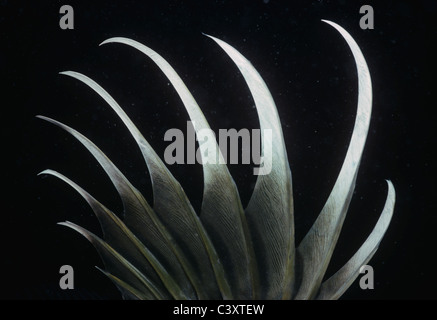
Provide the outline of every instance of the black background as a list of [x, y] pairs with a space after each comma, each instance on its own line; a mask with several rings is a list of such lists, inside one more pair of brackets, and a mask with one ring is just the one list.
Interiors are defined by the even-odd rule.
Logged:
[[[98, 82], [118, 101], [160, 155], [167, 146], [162, 137], [168, 128], [184, 128], [187, 115], [176, 93], [155, 65], [136, 50], [116, 44], [99, 47], [100, 42], [114, 36], [124, 36], [140, 41], [164, 56], [182, 77], [203, 110], [212, 128], [258, 128], [257, 118], [249, 92], [238, 70], [220, 48], [201, 33], [211, 34], [231, 44], [251, 61], [265, 80], [276, 102], [281, 119], [293, 178], [297, 242], [301, 239], [313, 222], [330, 192], [342, 163], [352, 130], [356, 108], [357, 86], [355, 64], [346, 43], [334, 29], [319, 20], [326, 19], [336, 22], [349, 31], [361, 48], [368, 63], [372, 78], [374, 97], [371, 125], [353, 200], [328, 272], [332, 274], [353, 254], [372, 229], [382, 209], [387, 191], [384, 179], [390, 179], [396, 188], [397, 198], [393, 220], [371, 264], [375, 271], [375, 290], [361, 290], [356, 280], [342, 299], [436, 299], [435, 244], [434, 155], [435, 95], [433, 79], [434, 71], [432, 46], [436, 39], [436, 28], [432, 20], [437, 14], [437, 5], [435, 1], [172, 1], [68, 1], [74, 9], [74, 30], [61, 30], [59, 25], [61, 1], [29, 2], [0, 0], [0, 56], [2, 143], [1, 275], [0, 291], [2, 299], [121, 299], [118, 290], [94, 266], [103, 266], [93, 247], [79, 235], [55, 222], [69, 220], [100, 234], [98, 223], [91, 210], [71, 188], [54, 178], [37, 176], [40, 171], [50, 168], [64, 173], [116, 212], [121, 212], [121, 202], [104, 172], [82, 146], [65, 132], [33, 116], [40, 114], [49, 116], [75, 128], [95, 142], [151, 201], [152, 197], [148, 173], [138, 148], [121, 122], [103, 100], [81, 83], [57, 73], [68, 69], [84, 73]], [[178, 165], [170, 168], [185, 189], [195, 208], [200, 209], [202, 189], [202, 171], [199, 165]], [[244, 203], [248, 201], [254, 181], [250, 166], [230, 166]], [[59, 290], [59, 268], [65, 264], [72, 265], [75, 271], [75, 290]], [[375, 13], [375, 30], [361, 30], [359, 8], [365, 4], [373, 5]]]

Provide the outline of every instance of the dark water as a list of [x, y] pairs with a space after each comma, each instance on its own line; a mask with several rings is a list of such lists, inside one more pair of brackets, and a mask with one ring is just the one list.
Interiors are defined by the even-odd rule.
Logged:
[[[241, 76], [228, 58], [203, 32], [225, 40], [247, 57], [262, 75], [273, 95], [280, 115], [293, 177], [297, 243], [303, 237], [321, 209], [341, 166], [353, 125], [357, 96], [356, 73], [351, 55], [342, 38], [319, 20], [329, 19], [345, 27], [359, 44], [367, 60], [373, 81], [374, 99], [372, 121], [353, 200], [328, 274], [335, 272], [354, 252], [365, 239], [379, 216], [386, 194], [385, 179], [391, 179], [397, 191], [396, 209], [391, 225], [371, 263], [375, 270], [375, 290], [364, 291], [354, 282], [344, 299], [436, 298], [436, 260], [433, 247], [436, 223], [433, 178], [435, 163], [433, 102], [435, 98], [432, 43], [436, 40], [436, 29], [433, 24], [437, 9], [433, 1], [389, 1], [375, 5], [375, 30], [361, 30], [359, 26], [359, 4], [343, 1], [309, 1], [296, 4], [285, 1], [209, 1], [183, 5], [177, 1], [70, 2], [75, 14], [75, 30], [60, 30], [59, 2], [29, 3], [22, 1], [0, 1], [0, 61], [3, 152], [1, 229], [2, 271], [1, 299], [120, 299], [118, 291], [94, 266], [103, 266], [94, 248], [81, 237], [55, 222], [69, 220], [100, 234], [98, 222], [84, 201], [66, 185], [52, 178], [37, 177], [37, 173], [47, 168], [58, 170], [74, 180], [115, 212], [121, 214], [121, 204], [113, 187], [93, 158], [70, 136], [33, 116], [43, 114], [72, 126], [95, 142], [152, 203], [150, 179], [138, 148], [123, 125], [99, 97], [77, 81], [58, 75], [59, 71], [74, 70], [92, 77], [114, 96], [161, 156], [168, 144], [162, 140], [168, 128], [184, 128], [187, 116], [176, 93], [156, 67], [140, 54], [120, 45], [97, 46], [101, 41], [114, 36], [130, 37], [149, 46], [164, 56], [181, 76], [204, 112], [212, 128], [258, 128], [258, 122], [250, 95]], [[202, 173], [200, 165], [177, 165], [170, 168], [182, 185], [196, 210], [201, 209]], [[229, 166], [245, 205], [249, 200], [255, 179], [249, 166]], [[76, 290], [63, 291], [59, 287], [59, 268], [66, 264], [74, 266]]]

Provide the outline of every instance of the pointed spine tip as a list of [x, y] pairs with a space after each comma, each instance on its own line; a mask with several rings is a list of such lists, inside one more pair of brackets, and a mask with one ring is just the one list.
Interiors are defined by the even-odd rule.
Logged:
[[53, 120], [45, 116], [41, 115], [37, 115], [34, 117], [42, 120], [48, 121]]
[[107, 44], [113, 41], [110, 40], [114, 38], [110, 38], [108, 39], [107, 39], [103, 41], [98, 45], [101, 46], [105, 44]]
[[61, 123], [51, 118], [41, 115], [36, 115], [35, 117], [42, 120], [49, 122], [56, 125], [61, 126]]
[[105, 44], [112, 43], [124, 43], [126, 41], [134, 41], [132, 40], [127, 38], [121, 37], [113, 37], [105, 40], [100, 43], [99, 46], [101, 46]]
[[81, 227], [77, 225], [76, 224], [69, 221], [65, 221], [61, 222], [58, 222], [55, 224], [67, 227], [74, 230], [79, 233], [83, 235], [85, 237], [90, 240], [89, 233]]
[[321, 21], [328, 24], [337, 29], [344, 29], [341, 27], [337, 24], [329, 20], [323, 19], [321, 19]]
[[80, 73], [73, 71], [63, 71], [59, 72], [60, 75], [64, 75], [72, 77], [75, 77], [75, 75], [81, 75]]
[[395, 188], [391, 180], [387, 179], [385, 179], [385, 180], [387, 184], [387, 186], [389, 190], [389, 192], [393, 193], [394, 197], [395, 195]]
[[46, 169], [42, 171], [37, 174], [37, 176], [43, 175], [46, 174], [50, 174], [51, 170], [50, 169]]
[[62, 71], [57, 74], [62, 75], [63, 75], [75, 78], [77, 78], [76, 74], [77, 75], [81, 75], [77, 72], [73, 71]]
[[95, 265], [94, 267], [101, 272], [106, 275], [108, 275], [108, 272], [99, 267], [100, 266]]
[[394, 191], [394, 186], [391, 180], [389, 179], [384, 179], [386, 183], [388, 188], [390, 189], [388, 190], [393, 189]]
[[217, 38], [208, 34], [202, 32], [202, 36], [203, 35], [217, 42], [217, 41], [221, 40]]

